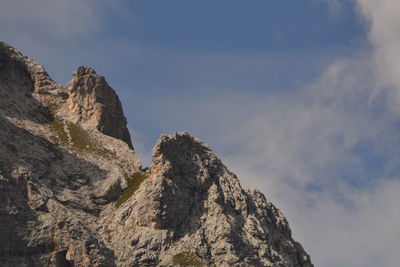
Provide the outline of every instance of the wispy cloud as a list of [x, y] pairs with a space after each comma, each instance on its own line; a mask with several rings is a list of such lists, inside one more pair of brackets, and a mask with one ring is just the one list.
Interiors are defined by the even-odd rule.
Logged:
[[97, 14], [96, 1], [86, 0], [80, 1], [74, 0], [70, 1], [50, 0], [36, 1], [6, 0], [2, 2], [2, 7], [0, 12], [1, 30], [12, 32], [13, 35], [24, 35], [31, 38], [41, 38], [49, 40], [56, 39], [66, 40], [87, 34], [91, 31], [95, 30], [98, 25], [99, 21]]
[[400, 221], [400, 211], [396, 203], [400, 202], [399, 141], [399, 111], [400, 67], [398, 58], [400, 21], [398, 14], [400, 4], [396, 1], [360, 1], [356, 2], [369, 30], [370, 44], [361, 48], [359, 52], [350, 57], [337, 59], [313, 84], [297, 91], [266, 97], [263, 113], [252, 119], [235, 134], [237, 139], [232, 142], [242, 144], [240, 152], [235, 155], [228, 155], [229, 166], [237, 172], [245, 184], [252, 187], [262, 187], [265, 193], [283, 209], [292, 225], [295, 235], [311, 254], [316, 266], [398, 266], [395, 248], [399, 246], [400, 233], [397, 229]]
[[[95, 39], [103, 24], [101, 15], [109, 4], [92, 0], [52, 1], [34, 1], [4, 0], [0, 12], [0, 31], [7, 40], [16, 45], [29, 55], [40, 55], [40, 60], [65, 81], [74, 67], [81, 64], [91, 64], [109, 79], [112, 86], [119, 90], [132, 128], [137, 151], [148, 160], [152, 143], [159, 134], [182, 130], [190, 131], [214, 147], [231, 169], [236, 172], [245, 186], [260, 188], [287, 215], [296, 239], [303, 244], [317, 266], [398, 266], [395, 250], [399, 247], [400, 203], [400, 140], [399, 136], [400, 90], [400, 34], [399, 2], [395, 0], [353, 0], [368, 31], [369, 42], [347, 57], [344, 53], [327, 51], [338, 58], [334, 59], [325, 52], [317, 55], [310, 53], [300, 54], [296, 51], [270, 52], [256, 51], [251, 53], [195, 51], [166, 51], [140, 46], [120, 40], [104, 40], [100, 43], [90, 42], [90, 53], [79, 40]], [[340, 19], [340, 15], [348, 0], [313, 0], [328, 5], [333, 15]], [[324, 67], [328, 61], [332, 62], [320, 73], [310, 66]], [[312, 82], [305, 83], [311, 74], [317, 75]], [[149, 132], [158, 132], [156, 137], [149, 137]], [[293, 82], [293, 77], [304, 78]], [[117, 6], [112, 7], [117, 12], [121, 8]], [[312, 60], [323, 57], [327, 60]]]
[[374, 72], [377, 79], [377, 86], [381, 89], [389, 90], [390, 97], [390, 107], [394, 109], [398, 113], [400, 110], [399, 106], [400, 98], [400, 60], [399, 56], [400, 48], [400, 34], [399, 36], [400, 18], [398, 12], [400, 6], [400, 2], [395, 0], [374, 1], [372, 0], [356, 0], [360, 11], [366, 23], [370, 29], [369, 34], [370, 42], [373, 48], [373, 53], [372, 51]]
[[[380, 106], [381, 102], [372, 89], [367, 89], [368, 79], [363, 64], [354, 64], [358, 59], [339, 61], [331, 66], [316, 84], [299, 92], [271, 97], [264, 103], [264, 110], [262, 114], [252, 119], [234, 134], [236, 138], [229, 145], [241, 144], [241, 149], [234, 154], [226, 155], [228, 164], [239, 176], [246, 186], [262, 188], [266, 195], [280, 207], [288, 217], [296, 236], [311, 254], [317, 266], [396, 266], [397, 262], [390, 256], [398, 241], [394, 238], [385, 239], [395, 232], [400, 218], [393, 203], [399, 203], [400, 197], [395, 193], [399, 188], [398, 170], [399, 162], [398, 151], [399, 143], [397, 121], [396, 117]], [[369, 229], [375, 229], [375, 234], [366, 235]], [[377, 218], [375, 214], [386, 213], [386, 216]], [[377, 230], [384, 225], [378, 235]]]

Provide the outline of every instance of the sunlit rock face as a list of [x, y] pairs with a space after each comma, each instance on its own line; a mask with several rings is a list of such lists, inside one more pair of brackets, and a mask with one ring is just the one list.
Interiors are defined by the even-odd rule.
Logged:
[[288, 223], [281, 212], [257, 190], [243, 190], [236, 175], [230, 172], [206, 144], [185, 132], [161, 136], [153, 150], [152, 164], [149, 170], [143, 172], [140, 161], [133, 150], [120, 101], [114, 91], [101, 76], [89, 67], [80, 67], [74, 72], [72, 80], [65, 86], [55, 83], [40, 65], [5, 43], [0, 43], [0, 238], [0, 266], [265, 266], [312, 266], [310, 258], [300, 245], [292, 239]]
[[[117, 250], [122, 254], [117, 254], [119, 259], [134, 266], [145, 264], [167, 266], [183, 257], [204, 265], [229, 266], [312, 266], [310, 259], [301, 246], [291, 238], [291, 232], [287, 222], [282, 213], [257, 190], [243, 190], [236, 176], [228, 170], [206, 144], [184, 132], [162, 136], [153, 150], [153, 162], [146, 179], [136, 193], [117, 210], [116, 209], [106, 224], [114, 232], [110, 242], [115, 246], [129, 248], [124, 250]], [[153, 253], [142, 253], [149, 250]]]
[[96, 73], [92, 68], [85, 66], [80, 66], [73, 74], [72, 80], [68, 83], [67, 90], [69, 97], [67, 102], [68, 106], [68, 110], [72, 119], [83, 124], [94, 127], [101, 132], [105, 134], [122, 140], [125, 142], [132, 148], [132, 144], [129, 132], [126, 126], [127, 122], [124, 116], [120, 101], [114, 90], [109, 86], [104, 77]]

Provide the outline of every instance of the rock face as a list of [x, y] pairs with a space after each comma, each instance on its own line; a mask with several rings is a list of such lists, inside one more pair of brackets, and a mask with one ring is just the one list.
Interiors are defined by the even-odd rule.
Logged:
[[104, 77], [96, 73], [92, 68], [85, 66], [81, 66], [73, 73], [73, 77], [67, 87], [69, 97], [67, 102], [69, 113], [74, 121], [94, 127], [101, 132], [105, 134], [122, 140], [128, 144], [133, 149], [129, 132], [126, 126], [127, 123], [123, 113], [121, 104], [118, 97], [115, 92], [107, 83]]
[[5, 43], [0, 43], [0, 238], [0, 266], [306, 266], [313, 266], [308, 255], [299, 244], [292, 239], [290, 228], [282, 213], [257, 190], [243, 190], [235, 175], [228, 170], [206, 144], [184, 132], [162, 136], [154, 148], [152, 164], [148, 171], [142, 171], [141, 164], [132, 147], [121, 105], [114, 91], [109, 87], [104, 78], [88, 67], [79, 67], [66, 87], [56, 84], [41, 66]]
[[110, 211], [112, 215], [103, 222], [113, 234], [110, 240], [110, 245], [114, 250], [120, 262], [132, 266], [154, 265], [167, 266], [179, 263], [182, 258], [194, 264], [209, 266], [312, 266], [309, 257], [298, 243], [293, 241], [288, 224], [281, 212], [268, 201], [259, 191], [242, 189], [236, 176], [227, 169], [210, 149], [204, 143], [186, 133], [176, 133], [177, 134], [162, 137], [153, 150], [153, 161], [148, 177], [133, 197], [132, 197], [117, 210]]

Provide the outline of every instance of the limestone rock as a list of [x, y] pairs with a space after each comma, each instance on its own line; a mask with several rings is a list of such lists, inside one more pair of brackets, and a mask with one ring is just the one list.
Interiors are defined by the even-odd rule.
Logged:
[[[168, 266], [184, 259], [207, 266], [312, 266], [308, 255], [299, 244], [292, 239], [290, 228], [282, 213], [257, 190], [243, 190], [236, 176], [227, 169], [207, 145], [187, 133], [184, 132], [166, 136], [162, 136], [153, 151], [153, 162], [147, 179], [133, 196], [118, 209], [109, 211], [112, 215], [104, 221], [105, 228], [113, 233], [109, 246], [114, 250], [121, 266]], [[153, 253], [142, 253], [149, 250]]]
[[281, 212], [257, 190], [243, 190], [236, 175], [229, 171], [207, 145], [185, 132], [162, 136], [153, 149], [152, 165], [148, 171], [143, 171], [139, 159], [132, 148], [121, 105], [115, 93], [107, 84], [104, 78], [88, 67], [79, 67], [67, 87], [55, 83], [40, 65], [6, 44], [0, 42], [0, 239], [0, 266], [250, 266], [312, 266], [310, 258], [301, 245], [292, 239], [288, 223]]
[[127, 122], [124, 116], [120, 101], [114, 90], [109, 86], [104, 77], [96, 73], [92, 68], [85, 66], [80, 66], [73, 74], [73, 79], [68, 83], [67, 89], [69, 96], [67, 102], [69, 114], [72, 120], [90, 127], [93, 127], [105, 134], [122, 140], [128, 144], [132, 148], [133, 148], [129, 132], [126, 126]]
[[62, 86], [53, 81], [48, 74], [44, 68], [39, 64], [33, 60], [24, 55], [20, 52], [11, 46], [5, 43], [0, 41], [0, 66], [3, 70], [8, 68], [9, 72], [8, 75], [17, 76], [21, 71], [25, 71], [29, 74], [30, 78], [33, 83], [32, 90], [38, 93], [49, 93], [57, 88]]
[[[120, 190], [115, 186], [124, 174], [139, 171], [141, 167], [139, 159], [125, 142], [105, 135], [95, 130], [89, 131], [69, 121], [66, 113], [62, 112], [65, 95], [50, 93], [56, 90], [65, 91], [64, 87], [53, 82], [41, 66], [4, 43], [0, 43], [0, 236], [3, 240], [0, 244], [0, 266], [7, 266], [115, 266], [115, 254], [107, 247], [96, 229], [98, 220], [104, 206], [114, 200], [127, 184], [123, 181], [119, 182]], [[40, 80], [49, 81], [50, 87], [44, 87]], [[55, 107], [49, 108], [49, 103], [55, 103]]]

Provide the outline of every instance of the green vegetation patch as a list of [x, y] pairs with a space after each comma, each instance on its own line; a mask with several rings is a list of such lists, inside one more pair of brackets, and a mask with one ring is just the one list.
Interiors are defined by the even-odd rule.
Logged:
[[71, 140], [75, 148], [82, 150], [91, 150], [94, 145], [91, 140], [90, 141], [89, 134], [84, 129], [77, 125], [70, 122], [69, 121], [67, 126], [71, 139]]
[[54, 117], [52, 121], [49, 124], [50, 130], [52, 131], [53, 135], [51, 138], [53, 141], [58, 142], [59, 142], [65, 145], [68, 144], [68, 135], [66, 131], [65, 130], [65, 125], [63, 121], [57, 117]]
[[67, 125], [68, 131], [74, 148], [84, 151], [97, 154], [98, 155], [109, 157], [114, 157], [115, 153], [105, 148], [100, 146], [96, 143], [91, 140], [90, 135], [87, 131], [78, 125], [68, 122]]
[[195, 266], [197, 267], [204, 266], [204, 264], [198, 256], [191, 252], [187, 251], [183, 252], [182, 252], [175, 255], [172, 260], [172, 264], [175, 266]]
[[117, 208], [119, 207], [133, 195], [140, 186], [143, 181], [148, 177], [148, 174], [144, 172], [137, 172], [131, 175], [132, 176], [125, 175], [125, 179], [127, 182], [128, 186], [120, 196], [118, 200], [116, 201], [115, 205]]
[[110, 158], [116, 158], [115, 152], [114, 152], [101, 146], [96, 142], [91, 139], [89, 132], [78, 125], [71, 122], [66, 121], [57, 116], [56, 113], [59, 107], [56, 103], [52, 102], [48, 102], [46, 105], [50, 119], [48, 124], [53, 134], [51, 138], [52, 141], [60, 143], [64, 145], [72, 145], [72, 147], [78, 150], [91, 153]]
[[52, 141], [61, 143], [65, 145], [68, 144], [68, 135], [65, 129], [65, 124], [63, 120], [56, 116], [56, 112], [58, 108], [57, 104], [53, 102], [48, 102], [46, 106], [48, 111], [49, 118], [49, 122], [48, 124], [53, 134], [51, 138]]

